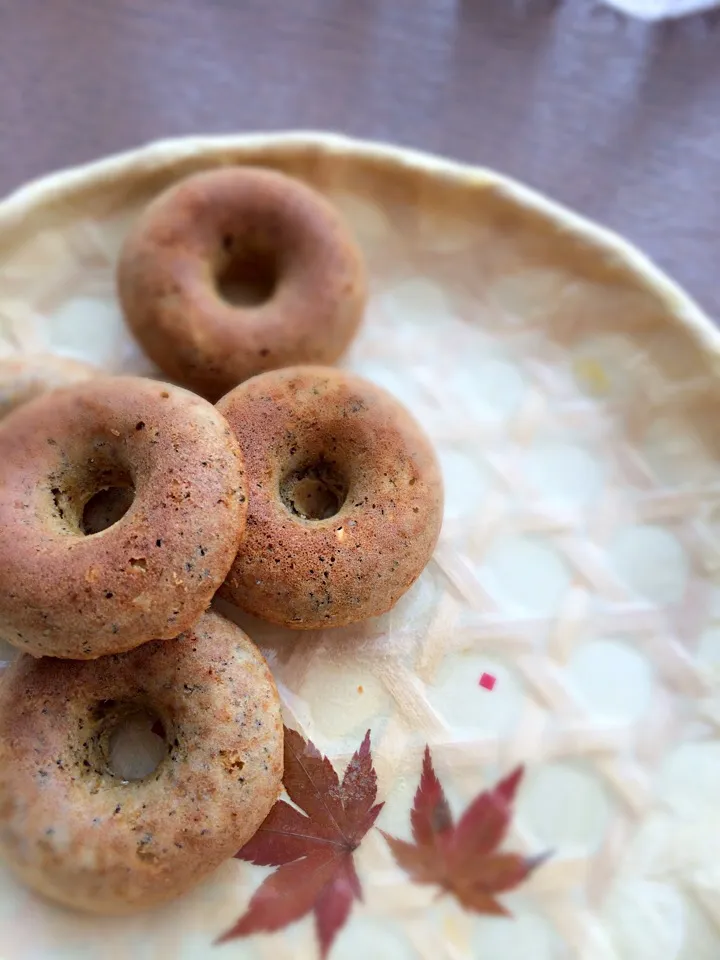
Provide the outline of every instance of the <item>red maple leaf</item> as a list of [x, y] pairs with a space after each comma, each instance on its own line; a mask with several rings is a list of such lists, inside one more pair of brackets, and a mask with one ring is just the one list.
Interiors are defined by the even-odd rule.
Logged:
[[442, 786], [433, 768], [430, 750], [426, 746], [420, 783], [416, 792], [411, 817], [413, 843], [406, 842], [382, 832], [397, 862], [416, 883], [434, 884], [456, 897], [462, 906], [474, 912], [497, 915], [510, 915], [505, 907], [496, 899], [496, 895], [510, 890], [522, 882], [548, 855], [531, 858], [512, 853], [498, 852], [510, 824], [513, 802], [523, 774], [523, 768], [519, 767], [493, 789], [482, 793], [473, 801], [455, 826]]
[[283, 783], [288, 795], [300, 811], [282, 799], [278, 801], [255, 835], [235, 856], [255, 864], [278, 866], [278, 870], [264, 880], [251, 899], [246, 911], [234, 926], [219, 938], [220, 943], [254, 933], [276, 931], [313, 911], [322, 958], [326, 957], [335, 937], [348, 918], [354, 899], [362, 899], [362, 893], [352, 854], [375, 821], [384, 804], [376, 804], [377, 780], [372, 763], [369, 731], [348, 765], [341, 783], [331, 764], [310, 741], [306, 741], [295, 731], [285, 728]]

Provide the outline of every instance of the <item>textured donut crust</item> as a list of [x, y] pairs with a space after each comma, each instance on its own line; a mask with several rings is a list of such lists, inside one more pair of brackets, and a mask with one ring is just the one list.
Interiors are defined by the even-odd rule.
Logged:
[[[151, 639], [172, 637], [188, 628], [205, 611], [231, 565], [243, 532], [247, 507], [242, 458], [228, 425], [209, 403], [183, 389], [140, 377], [99, 378], [39, 397], [11, 413], [0, 430], [0, 636], [31, 654], [86, 659], [127, 650]], [[86, 537], [78, 526], [84, 503], [101, 487], [115, 485], [119, 467], [134, 482], [135, 498], [129, 510], [113, 527]]]
[[[246, 465], [249, 502], [246, 537], [219, 594], [253, 615], [299, 630], [346, 625], [388, 611], [415, 581], [431, 557], [442, 523], [443, 495], [440, 469], [429, 440], [409, 412], [386, 391], [355, 375], [328, 367], [297, 367], [260, 375], [237, 387], [217, 404], [237, 435]], [[307, 520], [291, 512], [281, 498], [280, 487], [285, 477], [319, 458], [337, 468], [348, 484], [347, 497], [338, 513], [326, 520]]]
[[[247, 378], [260, 372], [299, 363], [332, 363], [343, 353], [359, 325], [366, 300], [366, 275], [360, 252], [337, 212], [323, 197], [297, 180], [269, 170], [236, 167], [197, 174], [182, 181], [153, 200], [125, 241], [118, 266], [118, 291], [127, 322], [148, 355], [167, 375], [214, 401]], [[259, 306], [241, 307], [230, 304], [218, 292], [217, 280], [228, 264], [248, 251], [272, 257], [277, 263], [277, 282], [270, 298]]]
[[38, 354], [0, 359], [0, 420], [8, 415], [12, 410], [34, 398], [57, 388], [79, 382], [85, 381], [102, 375], [99, 369], [87, 363], [69, 358], [46, 354]]
[[[266, 662], [241, 629], [213, 612], [207, 614], [189, 631], [175, 640], [154, 642], [128, 653], [85, 663], [21, 657], [2, 679], [0, 706], [0, 850], [3, 862], [33, 889], [65, 905], [96, 913], [127, 913], [148, 908], [186, 892], [251, 839], [281, 791], [283, 729], [277, 692]], [[123, 701], [147, 706], [160, 715], [169, 749], [157, 770], [141, 781], [123, 781], [108, 772], [103, 761], [109, 718]]]

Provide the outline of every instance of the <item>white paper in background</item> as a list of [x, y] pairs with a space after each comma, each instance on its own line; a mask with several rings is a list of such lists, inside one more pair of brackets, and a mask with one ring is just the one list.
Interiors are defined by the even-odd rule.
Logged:
[[655, 21], [682, 17], [720, 6], [720, 0], [604, 0], [605, 3], [629, 15], [649, 21]]

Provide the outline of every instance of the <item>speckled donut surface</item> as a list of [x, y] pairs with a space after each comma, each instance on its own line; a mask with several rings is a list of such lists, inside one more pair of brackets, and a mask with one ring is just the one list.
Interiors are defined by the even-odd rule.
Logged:
[[360, 377], [331, 368], [297, 367], [260, 375], [235, 388], [217, 404], [237, 435], [246, 465], [249, 503], [246, 537], [220, 594], [251, 614], [298, 630], [345, 625], [388, 611], [417, 578], [431, 556], [441, 528], [443, 499], [440, 469], [428, 438], [406, 409], [387, 392]]
[[[277, 692], [264, 658], [240, 629], [215, 613], [208, 613], [189, 631], [174, 640], [149, 643], [132, 652], [87, 663], [20, 657], [3, 678], [0, 705], [0, 850], [4, 862], [35, 890], [68, 906], [98, 913], [125, 913], [147, 908], [186, 892], [247, 842], [262, 822], [281, 791], [283, 731]], [[128, 710], [147, 709], [158, 715], [168, 749], [156, 770], [141, 780], [124, 781], [108, 770], [108, 745], [112, 730]]]
[[[128, 650], [150, 639], [173, 637], [187, 628], [204, 612], [231, 565], [244, 529], [246, 502], [242, 458], [227, 423], [211, 404], [181, 388], [140, 378], [120, 377], [93, 380], [41, 396], [11, 413], [0, 429], [0, 636], [32, 655], [87, 659]], [[114, 525], [88, 536], [83, 531], [84, 510], [96, 494], [106, 489], [135, 490], [130, 508]]]
[[101, 371], [90, 364], [75, 359], [47, 354], [38, 354], [4, 358], [0, 359], [0, 420], [9, 414], [12, 410], [34, 398], [57, 388], [101, 376]]
[[[196, 174], [163, 193], [149, 206], [125, 241], [118, 268], [118, 292], [128, 324], [148, 355], [172, 378], [214, 401], [245, 379], [260, 372], [299, 363], [332, 363], [343, 353], [358, 327], [366, 299], [365, 271], [359, 250], [338, 214], [325, 199], [299, 181], [269, 170], [236, 167]], [[255, 281], [262, 277], [261, 301], [253, 305], [235, 305], [220, 292], [224, 280], [240, 275]]]

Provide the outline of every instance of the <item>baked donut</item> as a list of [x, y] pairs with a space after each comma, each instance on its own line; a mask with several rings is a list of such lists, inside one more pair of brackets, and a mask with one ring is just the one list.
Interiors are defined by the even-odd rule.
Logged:
[[360, 253], [338, 214], [322, 196], [295, 179], [265, 169], [233, 167], [195, 174], [169, 189], [152, 202], [125, 240], [118, 266], [118, 293], [129, 326], [149, 357], [171, 378], [214, 401], [251, 375], [295, 363], [333, 363], [347, 347], [359, 324], [366, 299], [365, 271]]
[[9, 357], [0, 359], [0, 419], [4, 418], [15, 408], [44, 393], [60, 387], [98, 377], [102, 374], [99, 369], [81, 361], [49, 354], [39, 354]]
[[355, 375], [330, 368], [298, 367], [262, 374], [235, 388], [216, 405], [236, 433], [245, 460], [248, 494], [248, 517], [245, 539], [219, 594], [250, 614], [287, 627], [305, 629], [346, 625], [387, 611], [414, 582], [430, 559], [441, 528], [443, 501], [441, 474], [432, 447], [416, 421], [388, 392]]
[[[35, 891], [63, 904], [94, 913], [123, 914], [148, 908], [186, 892], [245, 844], [261, 824], [282, 790], [283, 732], [278, 695], [266, 662], [241, 629], [215, 613], [207, 613], [186, 633], [171, 641], [149, 643], [134, 651], [90, 662], [38, 660], [22, 655], [4, 674], [0, 710], [0, 853], [5, 864]], [[113, 741], [119, 726], [140, 716], [164, 739], [159, 766], [141, 779], [127, 780], [112, 771]]]
[[[0, 359], [0, 421], [17, 407], [43, 394], [58, 388], [102, 376], [103, 372], [98, 368], [82, 361], [50, 354], [33, 354]], [[99, 493], [88, 506], [84, 516], [86, 530], [93, 532], [98, 532], [115, 522], [126, 512], [132, 501], [132, 491], [128, 488], [116, 488]]]
[[[178, 387], [136, 377], [111, 377], [76, 384], [35, 399], [6, 417], [0, 436], [0, 636], [32, 655], [87, 659], [128, 650], [148, 640], [170, 638], [187, 629], [208, 606], [236, 554], [244, 528], [246, 505], [242, 459], [227, 423], [208, 402]], [[97, 493], [120, 488], [133, 491], [132, 505], [115, 524], [94, 534], [85, 521]]]

